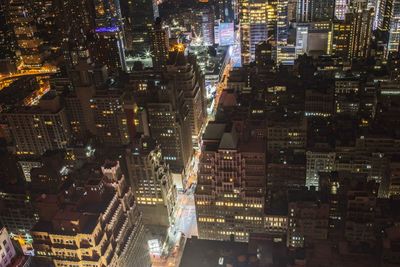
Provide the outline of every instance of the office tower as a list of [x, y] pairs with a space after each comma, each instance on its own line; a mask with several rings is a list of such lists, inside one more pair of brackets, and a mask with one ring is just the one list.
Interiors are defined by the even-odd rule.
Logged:
[[49, 260], [56, 266], [63, 266], [71, 264], [82, 266], [132, 266], [145, 267], [150, 265], [148, 252], [146, 248], [146, 243], [143, 222], [131, 189], [127, 184], [118, 162], [107, 162], [99, 169], [91, 170], [87, 172], [83, 170], [76, 174], [80, 180], [67, 187], [57, 195], [50, 196], [44, 195], [39, 198], [36, 203], [39, 210], [40, 220], [31, 231], [36, 255]]
[[350, 12], [350, 1], [348, 0], [336, 0], [335, 2], [334, 15], [337, 20], [345, 20], [346, 14]]
[[293, 22], [296, 21], [297, 7], [297, 0], [288, 0], [288, 6], [287, 4], [288, 14], [288, 20], [289, 22]]
[[311, 20], [312, 0], [298, 0], [297, 3], [296, 18], [296, 22], [307, 22], [311, 21]]
[[13, 35], [16, 39], [17, 50], [15, 52], [22, 66], [31, 67], [41, 67], [43, 62], [42, 52], [41, 50], [42, 40], [38, 36], [35, 19], [30, 1], [16, 0], [8, 0], [5, 6], [6, 21], [8, 25], [11, 25], [14, 34]]
[[145, 56], [146, 53], [150, 51], [151, 45], [150, 33], [155, 19], [159, 16], [157, 2], [158, 1], [154, 0], [134, 1], [122, 0], [121, 3], [123, 14], [124, 19], [126, 24], [125, 28], [128, 42], [127, 41], [127, 46], [128, 54], [135, 57], [140, 57]]
[[214, 45], [214, 32], [215, 16], [215, 12], [214, 8], [210, 6], [211, 7], [205, 7], [195, 11], [196, 13], [197, 18], [198, 22], [197, 23], [198, 25], [195, 30], [195, 34], [201, 38], [201, 44], [206, 46], [210, 46]]
[[334, 21], [333, 24], [333, 29], [332, 50], [332, 55], [334, 55], [340, 57], [344, 60], [346, 60], [349, 58], [349, 54], [350, 50], [349, 48], [351, 33], [352, 26], [351, 21], [349, 16], [346, 17], [348, 18], [343, 21]]
[[242, 63], [247, 64], [255, 59], [255, 52], [257, 44], [270, 38], [274, 38], [273, 33], [276, 29], [276, 5], [270, 5], [266, 0], [244, 0], [239, 2], [240, 16], [240, 27]]
[[393, 4], [396, 2], [392, 0], [380, 0], [377, 7], [376, 7], [374, 23], [374, 29], [378, 29], [380, 31], [384, 33], [388, 32], [390, 28], [390, 23], [392, 18], [393, 10]]
[[188, 116], [187, 118], [190, 124], [191, 130], [192, 141], [194, 145], [197, 145], [200, 139], [201, 130], [205, 121], [207, 113], [205, 104], [206, 102], [204, 78], [198, 65], [194, 57], [185, 57], [182, 50], [177, 52], [171, 53], [169, 62], [167, 64], [167, 69], [165, 73], [165, 76], [168, 81], [169, 85], [175, 88], [180, 88], [182, 91], [185, 104], [188, 109]]
[[312, 2], [311, 17], [312, 21], [329, 21], [333, 19], [334, 17], [335, 5], [335, 1], [333, 0], [313, 0]]
[[96, 127], [94, 121], [94, 115], [93, 110], [94, 106], [91, 101], [95, 94], [96, 87], [104, 86], [104, 84], [108, 76], [107, 67], [105, 66], [99, 66], [93, 65], [86, 61], [81, 60], [69, 70], [69, 75], [70, 79], [68, 81], [73, 84], [67, 86], [68, 90], [64, 90], [64, 98], [67, 114], [71, 129], [71, 132], [77, 140], [84, 140], [85, 137], [96, 134]]
[[91, 54], [96, 64], [107, 65], [110, 69], [115, 70], [119, 69], [126, 70], [125, 48], [124, 31], [120, 7], [119, 0], [96, 0], [94, 4], [95, 12], [94, 16], [95, 22], [95, 34], [89, 37]]
[[151, 136], [159, 143], [162, 149], [164, 160], [169, 164], [172, 171], [176, 173], [180, 173], [184, 172], [186, 168], [192, 153], [192, 143], [190, 122], [188, 116], [189, 111], [186, 106], [182, 106], [184, 100], [180, 98], [179, 102], [173, 99], [168, 99], [167, 91], [174, 92], [179, 88], [172, 88], [163, 92], [156, 101], [147, 104], [148, 121], [150, 125]]
[[349, 55], [349, 59], [360, 58], [365, 58], [369, 56], [371, 40], [372, 30], [373, 10], [358, 9], [351, 14], [352, 20], [350, 43], [349, 48], [350, 48]]
[[335, 152], [333, 152], [318, 150], [320, 151], [306, 151], [306, 186], [310, 187], [313, 186], [318, 190], [319, 184], [319, 177], [321, 172], [329, 172], [334, 169], [335, 159]]
[[250, 233], [263, 231], [263, 220], [265, 197], [265, 168], [266, 164], [265, 143], [261, 140], [257, 140], [253, 137], [239, 137], [235, 129], [224, 123], [209, 123], [203, 136], [202, 152], [200, 158], [198, 176], [198, 183], [195, 194], [195, 200], [199, 237], [203, 239], [226, 240], [233, 238], [237, 241], [247, 241]]
[[121, 89], [111, 88], [107, 88], [103, 90], [97, 90], [90, 103], [93, 114], [94, 123], [96, 128], [95, 133], [100, 140], [105, 144], [112, 146], [127, 145], [130, 141], [130, 135], [129, 133], [130, 127], [133, 127], [132, 122], [128, 120], [130, 115], [131, 115], [129, 110], [125, 110], [124, 101], [124, 94]]
[[151, 51], [153, 62], [153, 68], [156, 70], [165, 70], [168, 58], [169, 44], [169, 38], [167, 30], [162, 21], [161, 18], [157, 18], [154, 24], [153, 29], [151, 33]]
[[328, 238], [329, 220], [329, 204], [321, 201], [315, 191], [288, 191], [288, 219], [287, 242], [287, 247], [304, 247], [313, 244], [313, 242], [320, 240], [325, 240]]
[[323, 21], [329, 21], [333, 19], [334, 15], [334, 10], [335, 4], [334, 0], [297, 0], [296, 22], [300, 22]]
[[277, 9], [277, 28], [276, 32], [277, 40], [277, 46], [286, 46], [287, 44], [289, 25], [288, 12], [288, 0], [278, 0]]
[[[133, 88], [133, 96], [137, 105], [137, 116], [136, 131], [152, 137], [161, 146], [164, 161], [169, 165], [171, 172], [181, 174], [185, 172], [188, 163], [193, 151], [191, 128], [191, 123], [189, 117], [189, 109], [185, 102], [183, 88], [179, 86], [174, 86], [174, 80], [170, 81], [154, 71], [137, 70], [130, 75], [130, 83]], [[169, 60], [176, 59], [176, 52], [169, 55]], [[186, 65], [186, 60], [182, 57], [181, 59]], [[182, 53], [180, 55], [184, 57]]]
[[235, 17], [234, 10], [234, 1], [232, 0], [218, 0], [218, 17], [221, 21], [222, 22], [226, 23], [230, 23], [234, 22]]
[[47, 150], [51, 150], [65, 148], [68, 144], [71, 138], [69, 124], [64, 106], [60, 102], [60, 97], [54, 94], [54, 92], [50, 92], [41, 98], [38, 106], [24, 107], [17, 107], [7, 112], [2, 114], [11, 133], [15, 152], [18, 156], [24, 157], [29, 156], [40, 156]]
[[388, 46], [387, 51], [388, 49], [388, 54], [391, 53], [398, 52], [399, 50], [400, 36], [400, 1], [396, 0], [393, 1], [392, 15], [390, 19], [389, 30], [389, 37]]
[[168, 228], [174, 223], [174, 216], [177, 194], [175, 185], [173, 183], [171, 174], [168, 166], [163, 159], [162, 150], [156, 145], [154, 140], [149, 137], [143, 137], [138, 140], [130, 147], [126, 151], [125, 156], [130, 183], [140, 211], [142, 212], [143, 222], [147, 229], [151, 232], [152, 236], [162, 242], [164, 241], [167, 235]]

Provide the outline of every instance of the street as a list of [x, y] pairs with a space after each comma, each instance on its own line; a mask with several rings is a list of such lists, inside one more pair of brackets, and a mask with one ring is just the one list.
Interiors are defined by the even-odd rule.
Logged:
[[[195, 188], [197, 184], [197, 174], [200, 155], [201, 151], [196, 151], [193, 156], [192, 163], [190, 165], [190, 169], [184, 182], [184, 188], [183, 192], [178, 192], [177, 201], [175, 212], [175, 225], [171, 226], [168, 233], [167, 243], [164, 248], [164, 256], [152, 256], [152, 267], [178, 267], [183, 253], [186, 238], [198, 235], [197, 226], [195, 205], [194, 196]], [[218, 103], [222, 92], [226, 89], [229, 73], [232, 67], [232, 62], [229, 62], [225, 67], [223, 74], [222, 79], [218, 85], [215, 98], [215, 105], [211, 114], [206, 120], [206, 125], [209, 120], [213, 120], [217, 111]]]

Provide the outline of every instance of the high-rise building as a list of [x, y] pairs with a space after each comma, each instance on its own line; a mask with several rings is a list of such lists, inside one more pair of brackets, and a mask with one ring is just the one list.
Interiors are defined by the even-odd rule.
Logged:
[[334, 13], [335, 19], [340, 20], [345, 20], [345, 18], [346, 14], [350, 12], [350, 1], [348, 0], [336, 0], [335, 2]]
[[373, 13], [373, 9], [368, 10], [364, 9], [358, 9], [351, 14], [352, 18], [351, 20], [352, 22], [350, 38], [350, 42], [349, 49], [350, 47], [349, 56], [350, 59], [357, 58], [365, 58], [369, 56], [370, 50], [372, 31]]
[[161, 18], [157, 18], [154, 24], [153, 29], [151, 33], [151, 52], [153, 60], [153, 68], [156, 70], [164, 70], [167, 64], [169, 47], [169, 38], [167, 30], [162, 21]]
[[95, 21], [95, 34], [91, 38], [90, 43], [90, 47], [92, 51], [92, 56], [96, 64], [105, 65], [112, 69], [119, 69], [126, 70], [125, 48], [124, 31], [119, 0], [96, 0], [94, 5], [95, 11], [94, 17]]
[[246, 64], [255, 60], [255, 53], [257, 44], [270, 38], [275, 40], [276, 25], [277, 21], [276, 6], [277, 3], [270, 3], [265, 0], [243, 0], [239, 2], [239, 12], [240, 16], [239, 20], [240, 24], [241, 48], [242, 62]]
[[400, 34], [400, 1], [396, 0], [394, 0], [393, 3], [392, 13], [391, 15], [389, 27], [389, 36], [388, 47], [387, 49], [389, 53], [399, 52]]
[[222, 21], [220, 22], [230, 23], [234, 22], [235, 17], [234, 10], [234, 1], [232, 0], [218, 0], [218, 18]]
[[7, 112], [2, 114], [10, 130], [13, 141], [14, 150], [17, 155], [22, 157], [31, 156], [40, 156], [47, 150], [51, 150], [65, 148], [71, 139], [69, 125], [65, 108], [60, 102], [60, 97], [52, 93], [55, 92], [50, 92], [41, 98], [38, 106], [24, 107], [17, 107]]
[[192, 141], [194, 145], [197, 145], [200, 139], [201, 130], [205, 122], [206, 116], [207, 115], [206, 108], [205, 83], [203, 75], [194, 57], [186, 57], [183, 55], [183, 51], [179, 51], [171, 53], [169, 62], [167, 64], [165, 75], [169, 85], [175, 88], [180, 88], [182, 91], [185, 104], [188, 109], [188, 118], [191, 129]]
[[105, 90], [97, 90], [91, 101], [91, 107], [93, 111], [94, 125], [95, 123], [97, 137], [105, 144], [113, 146], [118, 146], [128, 144], [130, 141], [130, 136], [129, 131], [133, 124], [128, 122], [130, 111], [124, 109], [124, 93], [118, 89], [108, 88]]
[[22, 64], [28, 67], [41, 67], [43, 61], [43, 57], [41, 49], [42, 41], [38, 36], [35, 18], [31, 4], [34, 4], [29, 1], [17, 0], [8, 0], [5, 6], [6, 21], [9, 26], [10, 24], [13, 30], [13, 35], [16, 39], [16, 48], [17, 46], [16, 54]]
[[[191, 128], [191, 121], [189, 115], [189, 109], [185, 101], [184, 92], [182, 86], [174, 86], [174, 80], [168, 80], [162, 77], [159, 73], [152, 71], [141, 71], [137, 70], [130, 75], [130, 82], [133, 88], [133, 96], [137, 105], [137, 118], [135, 121], [136, 132], [151, 136], [160, 146], [163, 153], [163, 159], [170, 166], [170, 170], [175, 173], [183, 173], [186, 169], [188, 163], [193, 151]], [[182, 52], [180, 60], [185, 64], [187, 63]], [[170, 55], [169, 60], [176, 59], [176, 53], [175, 56]]]
[[150, 33], [151, 33], [154, 20], [159, 16], [157, 2], [158, 1], [154, 0], [134, 1], [122, 0], [121, 3], [123, 14], [125, 20], [126, 26], [125, 26], [127, 38], [127, 46], [128, 54], [135, 56], [143, 56], [150, 51], [151, 44]]
[[333, 19], [334, 18], [335, 6], [335, 1], [333, 0], [312, 0], [311, 14], [310, 15], [312, 21], [329, 21]]
[[393, 6], [394, 1], [392, 0], [380, 0], [377, 7], [376, 7], [374, 23], [374, 29], [377, 29], [382, 32], [386, 33], [388, 32], [390, 28], [390, 24], [392, 16]]
[[57, 195], [43, 195], [36, 203], [39, 210], [40, 220], [31, 231], [33, 238], [36, 255], [49, 260], [56, 266], [74, 265], [83, 266], [131, 266], [146, 267], [150, 265], [150, 261], [146, 243], [143, 222], [131, 189], [127, 184], [118, 162], [107, 162], [98, 170], [80, 174], [88, 177], [81, 177], [82, 181], [77, 182], [68, 187]]
[[263, 231], [264, 225], [263, 221], [265, 198], [265, 174], [266, 159], [264, 142], [251, 137], [247, 138], [239, 137], [235, 129], [223, 123], [209, 123], [203, 137], [202, 152], [200, 158], [198, 176], [198, 183], [195, 194], [195, 201], [199, 238], [219, 240], [229, 240], [232, 236], [237, 241], [247, 241], [250, 233]]
[[174, 223], [174, 216], [177, 193], [175, 185], [173, 183], [171, 174], [168, 166], [163, 159], [162, 152], [160, 148], [156, 145], [154, 140], [148, 137], [144, 137], [139, 140], [131, 147], [127, 149], [125, 155], [130, 183], [132, 187], [139, 209], [142, 213], [144, 223], [147, 229], [151, 232], [152, 236], [160, 242], [164, 241], [167, 235], [168, 228]]
[[215, 16], [215, 12], [214, 8], [210, 7], [205, 7], [195, 11], [196, 12], [198, 28], [200, 28], [194, 33], [197, 35], [201, 38], [201, 43], [206, 46], [212, 46], [214, 43], [214, 32]]
[[351, 34], [351, 30], [352, 24], [348, 16], [347, 19], [343, 21], [337, 21], [333, 22], [333, 29], [332, 50], [332, 55], [334, 55], [340, 57], [345, 60], [349, 59], [349, 54], [350, 50], [349, 47]]

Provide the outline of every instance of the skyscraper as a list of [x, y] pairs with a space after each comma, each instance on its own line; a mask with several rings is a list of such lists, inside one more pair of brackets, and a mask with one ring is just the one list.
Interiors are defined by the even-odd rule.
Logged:
[[249, 63], [255, 59], [255, 52], [257, 44], [270, 38], [275, 38], [274, 33], [276, 30], [276, 4], [270, 4], [265, 0], [243, 0], [239, 2], [240, 17], [239, 19], [240, 25], [241, 47], [242, 63]]
[[167, 30], [162, 21], [161, 18], [157, 18], [154, 24], [153, 32], [152, 30], [151, 35], [151, 52], [153, 60], [153, 68], [156, 70], [164, 70], [166, 67], [168, 57], [169, 45], [169, 39]]
[[251, 137], [247, 140], [239, 136], [235, 129], [224, 123], [209, 123], [203, 137], [203, 142], [198, 174], [198, 183], [195, 194], [195, 199], [199, 238], [219, 240], [229, 240], [233, 236], [236, 241], [247, 241], [250, 233], [263, 231], [263, 219], [265, 199], [265, 143], [261, 140], [256, 140]]
[[152, 30], [154, 20], [159, 16], [157, 3], [156, 0], [130, 1], [126, 0], [122, 0], [123, 12], [123, 16], [125, 20], [126, 26], [126, 33], [128, 42], [127, 47], [128, 53], [133, 56], [143, 56], [150, 51], [151, 45], [151, 39], [149, 34]]
[[372, 31], [373, 13], [372, 9], [368, 10], [364, 9], [357, 9], [351, 13], [352, 18], [352, 22], [350, 39], [350, 43], [349, 48], [350, 46], [349, 57], [350, 59], [357, 58], [365, 58], [369, 56], [371, 40]]
[[352, 26], [351, 21], [349, 16], [347, 16], [347, 19], [343, 21], [337, 21], [333, 22], [333, 29], [332, 50], [332, 54], [342, 58], [346, 61], [349, 57], [349, 53], [350, 49], [349, 49], [351, 29]]
[[3, 114], [2, 115], [11, 131], [15, 153], [20, 156], [40, 156], [47, 150], [51, 150], [65, 148], [71, 139], [69, 126], [66, 113], [64, 106], [60, 102], [60, 97], [48, 92], [41, 100], [38, 107], [18, 107]]
[[119, 0], [95, 0], [94, 9], [95, 7], [95, 34], [92, 38], [91, 45], [92, 52], [95, 63], [103, 65], [104, 64], [113, 69], [119, 69], [126, 70], [125, 48], [124, 37], [124, 30], [123, 26]]
[[144, 137], [134, 141], [136, 142], [127, 149], [125, 155], [130, 183], [137, 201], [139, 210], [143, 213], [143, 221], [146, 227], [150, 232], [153, 238], [157, 239], [162, 242], [166, 239], [168, 229], [174, 222], [174, 216], [177, 193], [175, 185], [173, 183], [171, 174], [168, 166], [163, 159], [161, 148], [155, 144], [155, 140], [149, 137]]
[[374, 23], [374, 29], [376, 28], [380, 31], [384, 33], [388, 32], [390, 28], [390, 23], [392, 18], [393, 6], [394, 1], [392, 0], [381, 0], [377, 3], [380, 5], [376, 7]]
[[392, 15], [390, 19], [389, 30], [388, 53], [398, 52], [399, 51], [400, 35], [400, 1], [396, 0], [394, 0], [393, 3]]

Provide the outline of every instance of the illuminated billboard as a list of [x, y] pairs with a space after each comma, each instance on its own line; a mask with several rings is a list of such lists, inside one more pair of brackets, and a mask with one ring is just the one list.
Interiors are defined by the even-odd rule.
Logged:
[[232, 23], [220, 23], [219, 26], [219, 45], [224, 46], [233, 45], [234, 43], [234, 24]]

